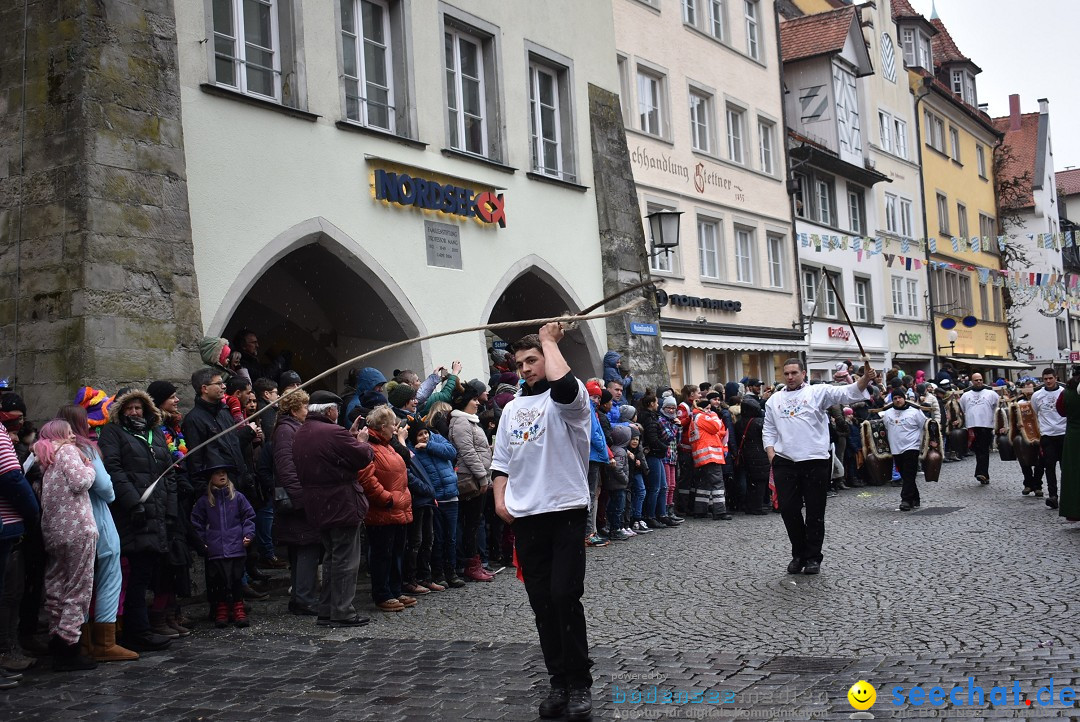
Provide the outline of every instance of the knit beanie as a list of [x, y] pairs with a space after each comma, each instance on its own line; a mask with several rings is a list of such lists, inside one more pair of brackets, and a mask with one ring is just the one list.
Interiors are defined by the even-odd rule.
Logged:
[[416, 395], [416, 391], [410, 384], [390, 382], [387, 386], [386, 396], [391, 405], [397, 408], [402, 408], [412, 400]]
[[168, 381], [162, 380], [158, 380], [151, 383], [147, 388], [147, 392], [156, 406], [160, 408], [163, 403], [170, 398], [177, 391], [177, 387]]
[[636, 410], [633, 406], [627, 405], [620, 406], [620, 421], [625, 422], [631, 422], [636, 414]]
[[613, 400], [613, 396], [609, 390], [605, 389], [601, 392], [599, 405], [602, 405], [610, 402]]

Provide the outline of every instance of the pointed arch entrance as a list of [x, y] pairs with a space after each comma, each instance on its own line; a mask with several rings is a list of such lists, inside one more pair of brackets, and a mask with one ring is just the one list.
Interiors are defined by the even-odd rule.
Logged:
[[[360, 244], [323, 218], [313, 218], [289, 229], [268, 243], [260, 254], [245, 266], [231, 286], [208, 329], [208, 333], [232, 339], [242, 327], [256, 332], [263, 352], [291, 351], [293, 367], [305, 380], [352, 357], [390, 343], [423, 335], [427, 332], [415, 309], [392, 278]], [[424, 351], [419, 344], [379, 355], [363, 363], [383, 370], [388, 376], [396, 368], [425, 369]], [[344, 383], [346, 371], [320, 385], [337, 391]]]

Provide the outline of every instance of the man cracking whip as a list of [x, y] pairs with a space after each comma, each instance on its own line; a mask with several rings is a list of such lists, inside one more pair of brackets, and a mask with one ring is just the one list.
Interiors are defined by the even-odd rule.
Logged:
[[559, 348], [564, 328], [556, 321], [513, 343], [511, 350], [525, 382], [520, 394], [504, 407], [496, 437], [492, 471], [497, 515], [514, 528], [518, 565], [535, 617], [540, 642], [552, 688], [538, 710], [543, 719], [590, 720], [592, 680], [582, 596], [584, 592], [586, 533], [590, 495], [587, 483], [592, 409], [586, 387], [572, 373]]

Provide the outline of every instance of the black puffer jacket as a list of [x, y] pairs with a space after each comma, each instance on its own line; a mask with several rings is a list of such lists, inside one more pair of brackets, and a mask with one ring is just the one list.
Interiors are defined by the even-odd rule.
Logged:
[[770, 465], [767, 453], [764, 447], [762, 434], [764, 419], [764, 415], [757, 401], [753, 399], [745, 398], [742, 403], [742, 412], [739, 420], [736, 424], [736, 432], [741, 438], [741, 444], [739, 448], [739, 462], [746, 471], [749, 479], [756, 483], [767, 482], [770, 471]]
[[647, 457], [660, 458], [666, 457], [671, 439], [667, 431], [660, 425], [657, 411], [643, 408], [640, 413], [640, 420], [643, 428], [642, 437], [643, 445], [647, 448]]
[[185, 417], [182, 424], [182, 432], [189, 450], [193, 450], [199, 445], [227, 429], [236, 429], [198, 451], [190, 451], [185, 458], [185, 465], [194, 488], [201, 492], [205, 482], [202, 473], [205, 469], [222, 464], [228, 464], [236, 469], [235, 481], [238, 489], [251, 482], [245, 479], [249, 472], [242, 448], [243, 443], [254, 437], [247, 426], [238, 426], [223, 402], [211, 403], [197, 398], [192, 409]]
[[[103, 462], [112, 479], [116, 498], [110, 506], [120, 539], [122, 554], [145, 553], [165, 554], [169, 550], [168, 537], [169, 511], [176, 513], [176, 485], [172, 479], [163, 479], [144, 502], [138, 501], [146, 489], [172, 464], [172, 458], [160, 429], [161, 415], [148, 394], [139, 390], [132, 390], [114, 401], [114, 416], [102, 428], [98, 439]], [[120, 412], [128, 402], [139, 399], [143, 405], [146, 430], [137, 434], [124, 423], [124, 417]]]

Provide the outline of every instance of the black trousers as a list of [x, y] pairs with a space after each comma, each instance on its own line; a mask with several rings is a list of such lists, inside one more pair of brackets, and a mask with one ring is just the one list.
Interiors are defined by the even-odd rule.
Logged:
[[150, 552], [140, 552], [127, 555], [128, 565], [128, 576], [124, 597], [123, 618], [125, 635], [136, 636], [149, 630], [150, 626], [146, 601], [146, 593], [152, 581], [155, 568], [160, 559], [160, 555]]
[[912, 449], [893, 456], [902, 481], [901, 500], [916, 505], [920, 503], [920, 497], [916, 482], [916, 478], [919, 467], [919, 458], [920, 450]]
[[1024, 486], [1034, 490], [1042, 490], [1044, 470], [1044, 462], [1040, 451], [1039, 455], [1036, 458], [1036, 462], [1034, 466], [1027, 465], [1018, 459], [1024, 479]]
[[478, 543], [477, 536], [482, 520], [487, 497], [486, 492], [467, 500], [459, 500], [459, 510], [463, 524], [463, 537], [462, 541], [464, 560], [470, 559], [478, 554]]
[[573, 688], [590, 688], [594, 682], [589, 668], [594, 664], [589, 658], [585, 616], [582, 601], [586, 563], [584, 540], [588, 518], [588, 509], [583, 508], [518, 518], [514, 523], [515, 541], [520, 569], [535, 618], [541, 647], [552, 686], [567, 686]]
[[243, 600], [243, 579], [246, 567], [246, 557], [206, 560], [207, 600], [211, 605], [223, 602], [229, 604]]
[[406, 583], [430, 582], [432, 578], [431, 565], [431, 558], [434, 534], [433, 525], [435, 507], [431, 506], [413, 507], [413, 520], [408, 527], [408, 539], [405, 557], [404, 578]]
[[973, 449], [976, 459], [976, 463], [975, 476], [986, 476], [989, 480], [989, 462], [990, 452], [993, 440], [993, 429], [981, 427], [973, 427], [974, 439]]
[[1048, 488], [1049, 497], [1058, 497], [1058, 480], [1057, 471], [1062, 458], [1065, 436], [1045, 436], [1040, 437], [1041, 454]]
[[[776, 455], [773, 464], [773, 471], [779, 507], [792, 547], [792, 557], [808, 561], [823, 561], [822, 548], [825, 531], [825, 514], [827, 494], [831, 475], [831, 459], [817, 459], [795, 462]], [[806, 511], [805, 521], [802, 509], [805, 504]]]

